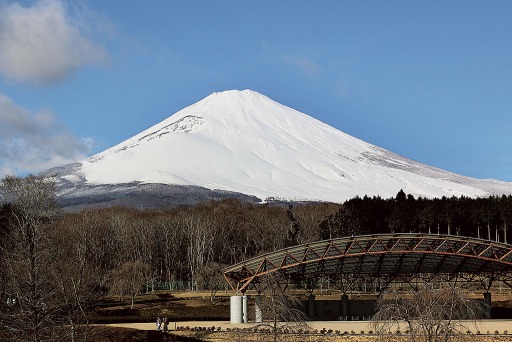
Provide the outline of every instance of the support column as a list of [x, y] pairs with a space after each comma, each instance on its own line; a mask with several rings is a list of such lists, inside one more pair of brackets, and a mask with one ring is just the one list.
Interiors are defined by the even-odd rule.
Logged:
[[243, 321], [243, 315], [242, 296], [231, 296], [230, 299], [230, 322], [231, 324], [235, 324], [242, 323]]
[[308, 297], [308, 315], [310, 319], [314, 319], [315, 317], [315, 296], [312, 294], [311, 293]]
[[341, 316], [349, 316], [349, 299], [347, 294], [343, 294], [341, 297], [341, 304], [340, 302], [341, 308]]
[[255, 322], [257, 323], [261, 323], [263, 320], [262, 307], [261, 309], [262, 301], [262, 297], [259, 295], [258, 294], [255, 298]]
[[485, 312], [486, 318], [490, 319], [491, 318], [492, 306], [492, 300], [490, 291], [483, 294], [485, 295], [484, 296]]
[[243, 323], [248, 323], [248, 297], [245, 295], [243, 295], [242, 300], [242, 311]]

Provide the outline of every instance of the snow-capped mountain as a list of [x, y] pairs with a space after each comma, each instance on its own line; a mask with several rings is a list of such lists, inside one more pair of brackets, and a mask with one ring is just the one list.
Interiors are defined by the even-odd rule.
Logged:
[[250, 90], [238, 91], [232, 90], [213, 94], [173, 115], [139, 134], [115, 146], [78, 163], [45, 172], [57, 176], [62, 196], [75, 197], [85, 190], [98, 195], [107, 187], [111, 193], [117, 188], [155, 185], [192, 186], [220, 191], [225, 194], [238, 193], [254, 196], [262, 200], [270, 198], [297, 201], [323, 201], [342, 202], [357, 195], [379, 195], [387, 198], [395, 195], [401, 189], [414, 196], [433, 197], [466, 195], [473, 197], [512, 193], [512, 183], [489, 180], [480, 180], [451, 173], [413, 161], [353, 137], [298, 111], [278, 103], [263, 95]]

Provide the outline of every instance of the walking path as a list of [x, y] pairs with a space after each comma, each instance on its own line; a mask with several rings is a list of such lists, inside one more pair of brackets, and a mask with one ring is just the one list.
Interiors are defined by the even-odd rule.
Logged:
[[[373, 329], [370, 325], [370, 321], [312, 321], [308, 323], [312, 329], [316, 329], [320, 330], [324, 328], [328, 330], [330, 329], [335, 330], [360, 333], [362, 331], [366, 332]], [[224, 332], [228, 328], [246, 328], [254, 326], [254, 322], [250, 323], [232, 324], [228, 321], [190, 321], [186, 322], [169, 322], [169, 330], [174, 330], [179, 327], [216, 327], [221, 327]], [[483, 334], [492, 334], [496, 331], [503, 335], [505, 331], [512, 336], [512, 320], [482, 320], [477, 325], [476, 330], [471, 323], [467, 325], [471, 327], [470, 330], [475, 334], [478, 330]], [[150, 323], [125, 323], [109, 324], [109, 326], [118, 327], [130, 328], [142, 330], [156, 330], [156, 325], [154, 321]], [[406, 327], [404, 322], [403, 327], [404, 331]]]

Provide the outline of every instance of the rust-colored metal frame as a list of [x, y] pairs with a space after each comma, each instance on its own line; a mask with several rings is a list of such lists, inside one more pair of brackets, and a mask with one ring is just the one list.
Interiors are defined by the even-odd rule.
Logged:
[[357, 236], [320, 241], [287, 248], [253, 258], [223, 269], [223, 274], [230, 287], [237, 292], [244, 292], [251, 286], [257, 287], [262, 277], [275, 274], [288, 283], [312, 290], [321, 279], [326, 280], [343, 291], [349, 291], [358, 282], [370, 282], [384, 289], [390, 282], [397, 281], [410, 283], [418, 279], [428, 280], [436, 278], [441, 281], [480, 282], [486, 288], [495, 280], [501, 280], [508, 284], [512, 284], [512, 245], [491, 241], [459, 236], [424, 234], [389, 234]]

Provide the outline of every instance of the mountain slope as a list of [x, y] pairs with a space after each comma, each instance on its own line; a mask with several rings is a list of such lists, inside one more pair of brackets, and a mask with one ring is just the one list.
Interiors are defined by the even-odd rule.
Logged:
[[464, 195], [474, 197], [493, 194], [512, 193], [512, 184], [493, 180], [479, 180], [454, 174], [413, 161], [348, 135], [311, 117], [280, 104], [259, 93], [250, 90], [238, 91], [233, 90], [214, 94], [176, 113], [160, 123], [109, 149], [72, 166], [51, 170], [47, 174], [57, 172], [62, 194], [75, 194], [85, 187], [93, 188], [111, 184], [172, 184], [176, 186], [194, 186], [255, 196], [261, 199], [274, 198], [290, 200], [313, 200], [341, 202], [351, 197], [369, 195], [393, 196], [401, 189], [416, 196], [433, 197]]

